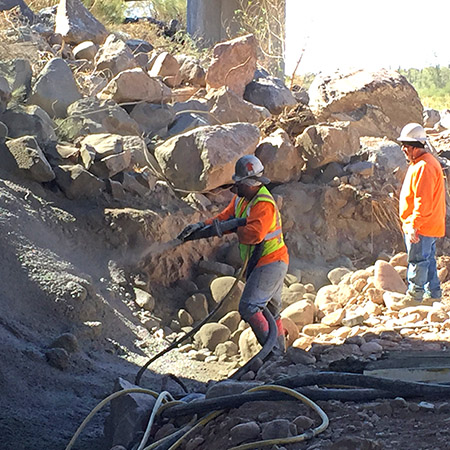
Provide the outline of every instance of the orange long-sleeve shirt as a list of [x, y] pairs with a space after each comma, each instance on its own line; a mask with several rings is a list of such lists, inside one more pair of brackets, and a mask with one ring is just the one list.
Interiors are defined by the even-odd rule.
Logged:
[[[267, 201], [260, 201], [251, 207], [250, 213], [248, 217], [246, 226], [238, 228], [237, 234], [240, 244], [253, 245], [260, 243], [268, 233], [272, 224], [275, 211], [274, 205]], [[283, 245], [281, 248], [267, 255], [261, 257], [255, 267], [263, 266], [276, 261], [282, 261], [289, 265], [289, 257], [286, 245]], [[220, 221], [231, 219], [235, 217], [235, 201], [237, 196], [234, 196], [228, 206], [220, 213], [214, 217], [205, 221], [205, 224], [211, 224], [215, 218]], [[248, 202], [244, 202], [243, 208], [245, 208]]]
[[409, 167], [402, 186], [399, 202], [399, 206], [400, 218], [404, 226], [407, 225], [412, 226], [420, 234], [424, 236], [437, 237], [441, 237], [445, 235], [445, 219], [446, 213], [445, 186], [442, 169], [439, 162], [435, 157], [428, 153], [424, 153]]

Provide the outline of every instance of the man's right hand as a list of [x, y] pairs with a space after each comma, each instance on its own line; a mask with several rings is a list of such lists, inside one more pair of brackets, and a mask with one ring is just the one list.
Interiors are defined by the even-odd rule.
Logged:
[[197, 223], [191, 224], [185, 227], [177, 237], [177, 239], [184, 241], [187, 237], [196, 231], [197, 231], [205, 226], [204, 222], [199, 222]]

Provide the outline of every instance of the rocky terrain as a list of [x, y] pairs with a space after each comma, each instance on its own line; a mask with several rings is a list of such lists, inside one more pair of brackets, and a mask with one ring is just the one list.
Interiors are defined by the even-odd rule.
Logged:
[[[450, 334], [450, 242], [447, 237], [439, 242], [439, 273], [445, 291], [442, 302], [414, 305], [405, 300], [406, 257], [397, 215], [398, 195], [407, 164], [396, 139], [405, 123], [422, 122], [444, 167], [447, 163], [450, 123], [448, 111], [424, 110], [415, 89], [396, 71], [338, 73], [317, 76], [309, 91], [289, 88], [258, 65], [259, 45], [251, 34], [215, 45], [207, 62], [188, 54], [174, 54], [154, 48], [152, 43], [106, 29], [78, 0], [61, 0], [58, 7], [35, 12], [25, 6], [4, 12], [0, 52], [0, 226], [1, 234], [0, 337], [2, 344], [0, 375], [0, 448], [37, 450], [65, 448], [80, 423], [95, 405], [114, 391], [128, 387], [148, 358], [199, 323], [229, 291], [241, 266], [234, 236], [180, 244], [172, 240], [184, 226], [215, 214], [232, 198], [228, 189], [237, 159], [246, 154], [255, 154], [262, 160], [281, 211], [291, 261], [283, 292], [283, 322], [287, 332], [288, 355], [254, 367], [238, 382], [222, 382], [260, 350], [251, 331], [240, 318], [237, 307], [243, 283], [221, 314], [195, 334], [194, 338], [151, 365], [142, 378], [142, 386], [178, 396], [193, 392], [211, 397], [233, 393], [296, 374], [327, 370], [363, 373], [378, 370], [376, 364], [398, 354], [440, 355], [447, 351]], [[445, 399], [396, 398], [358, 402], [318, 401], [331, 420], [327, 431], [303, 443], [273, 445], [280, 449], [445, 449], [448, 438], [444, 423], [450, 407]], [[180, 448], [192, 449], [226, 448], [263, 439], [286, 439], [319, 425], [318, 416], [305, 406], [290, 402], [252, 402], [222, 414], [188, 437]], [[136, 450], [154, 403], [144, 396], [132, 393], [100, 411], [76, 441], [75, 449]], [[151, 434], [149, 444], [183, 426], [178, 420], [159, 419]]]

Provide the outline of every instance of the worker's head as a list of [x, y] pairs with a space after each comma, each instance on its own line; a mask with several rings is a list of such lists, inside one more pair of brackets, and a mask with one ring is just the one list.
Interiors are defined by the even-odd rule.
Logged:
[[406, 156], [409, 161], [413, 161], [424, 153], [426, 149], [427, 136], [424, 129], [420, 124], [416, 123], [409, 123], [403, 128], [399, 137], [397, 140], [401, 143], [403, 150]]
[[260, 188], [263, 185], [270, 183], [269, 179], [263, 176], [264, 167], [261, 161], [255, 155], [245, 155], [236, 162], [235, 169], [235, 174], [231, 177], [235, 183], [233, 190], [240, 197], [252, 198]]

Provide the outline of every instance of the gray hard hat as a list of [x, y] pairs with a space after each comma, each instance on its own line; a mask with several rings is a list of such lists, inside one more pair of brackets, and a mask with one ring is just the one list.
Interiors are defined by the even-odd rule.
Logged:
[[256, 156], [252, 155], [245, 155], [239, 159], [236, 163], [235, 168], [235, 173], [231, 178], [236, 182], [241, 182], [248, 179], [252, 179], [263, 184], [269, 184], [270, 180], [263, 176], [264, 167], [262, 163]]

